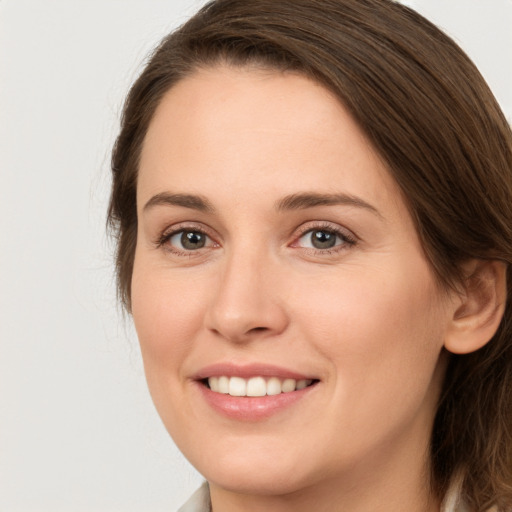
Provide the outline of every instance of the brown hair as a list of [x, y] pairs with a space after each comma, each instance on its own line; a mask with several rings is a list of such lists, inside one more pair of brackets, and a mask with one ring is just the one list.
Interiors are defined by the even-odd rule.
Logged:
[[[451, 39], [414, 11], [390, 0], [218, 0], [208, 3], [195, 16], [161, 42], [128, 95], [112, 160], [113, 184], [108, 220], [117, 237], [117, 268], [119, 297], [130, 311], [130, 288], [137, 232], [136, 191], [138, 161], [146, 131], [159, 102], [168, 89], [200, 67], [223, 62], [236, 66], [255, 64], [273, 69], [298, 71], [331, 89], [348, 109], [381, 156], [404, 193], [426, 253], [441, 283], [453, 287], [461, 280], [461, 263], [471, 258], [489, 258], [512, 262], [512, 133], [489, 88], [471, 61]], [[435, 493], [443, 496], [455, 471], [464, 470], [463, 497], [478, 512], [496, 504], [500, 511], [512, 510], [512, 312], [509, 302], [498, 332], [485, 347], [470, 355], [451, 355], [434, 426], [431, 445], [432, 486]], [[512, 291], [512, 277], [508, 273], [508, 292]]]

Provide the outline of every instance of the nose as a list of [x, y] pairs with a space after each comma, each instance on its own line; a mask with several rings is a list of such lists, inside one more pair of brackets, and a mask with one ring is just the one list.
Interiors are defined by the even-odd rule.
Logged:
[[223, 262], [223, 267], [216, 280], [217, 285], [212, 296], [211, 302], [205, 318], [206, 327], [217, 335], [232, 342], [243, 343], [256, 339], [269, 338], [282, 333], [286, 328], [289, 322], [284, 302], [285, 290], [280, 289], [279, 269], [263, 257], [246, 251]]

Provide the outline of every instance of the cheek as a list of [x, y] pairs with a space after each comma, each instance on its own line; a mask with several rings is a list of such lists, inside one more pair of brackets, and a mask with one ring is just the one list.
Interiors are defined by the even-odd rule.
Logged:
[[[436, 372], [443, 341], [442, 310], [435, 302], [437, 291], [429, 274], [415, 273], [416, 279], [411, 280], [408, 276], [388, 270], [382, 273], [377, 272], [363, 279], [360, 273], [357, 279], [345, 274], [343, 281], [333, 282], [320, 293], [310, 294], [310, 300], [301, 303], [301, 314], [294, 315], [303, 318], [302, 334], [314, 343], [316, 352], [330, 364], [328, 387], [332, 392], [322, 424], [329, 431], [332, 441], [325, 455], [342, 452], [354, 460], [381, 443], [397, 438], [399, 433], [411, 428], [421, 430], [426, 439], [434, 415], [442, 378], [442, 371]], [[350, 439], [350, 448], [346, 447], [346, 439]], [[344, 432], [346, 436], [339, 436], [337, 432]]]
[[202, 306], [206, 300], [202, 297], [202, 287], [193, 280], [181, 285], [173, 279], [168, 269], [146, 271], [150, 266], [136, 259], [132, 282], [132, 313], [140, 344], [146, 372], [148, 383], [162, 372], [171, 377], [169, 369], [174, 368], [179, 369], [181, 364], [191, 350], [193, 340], [202, 323], [203, 310]]
[[363, 273], [356, 270], [343, 272], [336, 280], [317, 281], [301, 293], [297, 289], [293, 295], [304, 299], [295, 303], [296, 310], [295, 317], [304, 319], [301, 326], [307, 337], [315, 342], [316, 350], [332, 364], [334, 377], [344, 382], [338, 388], [348, 393], [348, 388], [358, 396], [363, 388], [376, 394], [388, 392], [413, 382], [414, 389], [419, 392], [428, 386], [435, 368], [444, 340], [445, 316], [437, 287], [426, 263], [412, 264], [413, 259], [400, 265], [391, 265]]
[[[176, 439], [187, 436], [187, 424], [193, 422], [194, 414], [190, 410], [186, 398], [184, 371], [184, 365], [193, 350], [197, 332], [202, 324], [201, 320], [203, 313], [201, 305], [205, 301], [198, 283], [191, 282], [181, 283], [172, 278], [167, 268], [157, 269], [141, 259], [135, 261], [132, 283], [132, 314], [140, 345], [147, 384], [154, 404], [171, 436]], [[188, 420], [183, 419], [190, 414], [192, 419]]]

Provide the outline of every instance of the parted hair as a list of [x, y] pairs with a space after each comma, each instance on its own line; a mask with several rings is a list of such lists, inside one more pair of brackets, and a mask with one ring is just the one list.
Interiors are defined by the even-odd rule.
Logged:
[[[205, 5], [193, 18], [167, 36], [150, 56], [144, 69], [128, 93], [112, 158], [113, 183], [107, 221], [116, 239], [116, 262], [119, 298], [130, 312], [131, 280], [137, 235], [136, 189], [139, 159], [145, 134], [161, 98], [172, 86], [196, 70], [222, 63], [237, 66], [255, 65], [274, 70], [299, 72], [323, 85], [338, 96], [382, 158], [403, 193], [430, 264], [443, 287], [457, 287], [463, 281], [462, 264], [470, 259], [497, 259], [512, 263], [512, 132], [495, 99], [478, 70], [456, 43], [417, 12], [391, 0], [215, 0]], [[463, 474], [462, 496], [473, 510], [481, 512], [494, 505], [501, 512], [512, 511], [512, 309], [508, 300], [503, 319], [495, 335], [482, 349], [467, 355], [451, 354], [437, 410], [430, 445], [431, 486], [434, 493], [443, 497], [454, 474]], [[508, 296], [512, 290], [512, 274], [507, 273]]]

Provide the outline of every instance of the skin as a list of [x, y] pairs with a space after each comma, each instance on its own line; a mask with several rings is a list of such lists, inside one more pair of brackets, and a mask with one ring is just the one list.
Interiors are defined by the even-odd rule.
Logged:
[[[445, 364], [442, 348], [459, 303], [437, 284], [397, 185], [361, 131], [336, 98], [319, 85], [297, 74], [221, 66], [200, 70], [168, 91], [156, 112], [143, 145], [137, 191], [139, 225], [132, 284], [132, 311], [140, 342], [150, 392], [164, 424], [182, 452], [210, 483], [213, 511], [221, 511], [439, 511], [439, 499], [430, 495], [428, 480], [428, 443]], [[193, 377], [204, 366], [227, 361], [238, 364], [269, 363], [314, 376], [320, 381], [298, 402], [262, 421], [240, 421], [217, 414], [203, 398]], [[353, 201], [291, 209], [275, 208], [284, 197], [300, 193], [345, 194]], [[202, 211], [194, 205], [146, 204], [159, 194], [188, 194], [206, 199], [212, 208]], [[199, 249], [184, 249], [178, 236], [162, 237], [172, 231], [205, 232], [207, 244]], [[311, 229], [342, 232], [331, 249], [311, 248]]]

